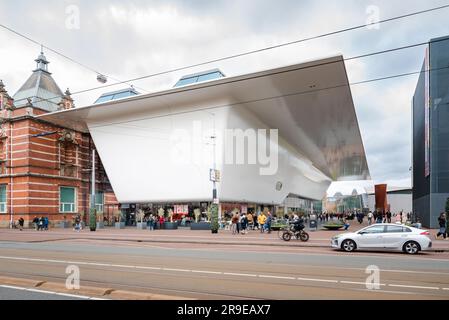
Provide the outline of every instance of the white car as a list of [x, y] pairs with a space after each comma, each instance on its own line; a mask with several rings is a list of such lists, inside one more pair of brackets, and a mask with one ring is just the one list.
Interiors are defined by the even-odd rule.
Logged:
[[428, 235], [430, 235], [429, 231], [403, 225], [399, 224], [373, 224], [356, 232], [344, 233], [333, 237], [331, 241], [331, 247], [341, 249], [347, 252], [351, 252], [357, 249], [366, 250], [399, 250], [411, 254], [415, 254], [422, 250], [428, 250], [433, 245]]

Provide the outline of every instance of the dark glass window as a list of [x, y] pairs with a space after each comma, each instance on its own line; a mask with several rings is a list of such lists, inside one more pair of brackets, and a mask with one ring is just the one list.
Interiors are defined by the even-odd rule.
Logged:
[[386, 232], [389, 233], [400, 233], [405, 232], [404, 229], [405, 228], [399, 225], [397, 226], [392, 226], [388, 225], [390, 226], [386, 226]]

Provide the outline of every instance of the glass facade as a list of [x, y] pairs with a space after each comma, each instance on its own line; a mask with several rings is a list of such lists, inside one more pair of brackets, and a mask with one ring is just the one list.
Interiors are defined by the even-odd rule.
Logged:
[[446, 200], [449, 196], [449, 37], [430, 40], [425, 59], [413, 99], [412, 122], [413, 132], [413, 212], [415, 217], [419, 218], [425, 227], [437, 227], [437, 216], [444, 211]]

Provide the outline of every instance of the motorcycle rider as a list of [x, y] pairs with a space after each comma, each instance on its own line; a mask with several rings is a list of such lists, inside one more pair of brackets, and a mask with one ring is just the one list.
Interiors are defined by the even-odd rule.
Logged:
[[294, 230], [296, 232], [300, 231], [305, 228], [304, 224], [304, 220], [303, 218], [298, 216], [297, 213], [294, 213], [293, 218], [291, 223], [293, 224]]

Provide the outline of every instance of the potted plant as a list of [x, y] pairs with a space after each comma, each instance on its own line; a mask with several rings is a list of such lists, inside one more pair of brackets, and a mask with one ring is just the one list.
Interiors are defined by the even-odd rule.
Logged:
[[199, 208], [195, 208], [197, 209], [194, 209], [195, 222], [191, 223], [190, 226], [191, 230], [211, 230], [211, 223], [209, 222], [200, 221], [201, 214], [201, 210]]
[[97, 224], [96, 209], [92, 208], [89, 213], [89, 223], [90, 231], [96, 231]]
[[122, 229], [126, 228], [125, 227], [125, 220], [121, 211], [122, 210], [117, 210], [113, 212], [115, 223], [115, 228]]
[[211, 224], [211, 232], [214, 234], [218, 233], [219, 228], [218, 217], [218, 205], [216, 204], [212, 204], [208, 209], [208, 216], [210, 216]]
[[344, 225], [341, 221], [331, 221], [323, 225], [324, 228], [328, 230], [337, 230], [341, 229]]
[[146, 229], [146, 222], [143, 221], [145, 215], [143, 210], [141, 209], [139, 209], [136, 214], [136, 221], [137, 229], [141, 229], [142, 230]]
[[104, 216], [103, 212], [98, 212], [97, 215], [97, 229], [104, 229]]

